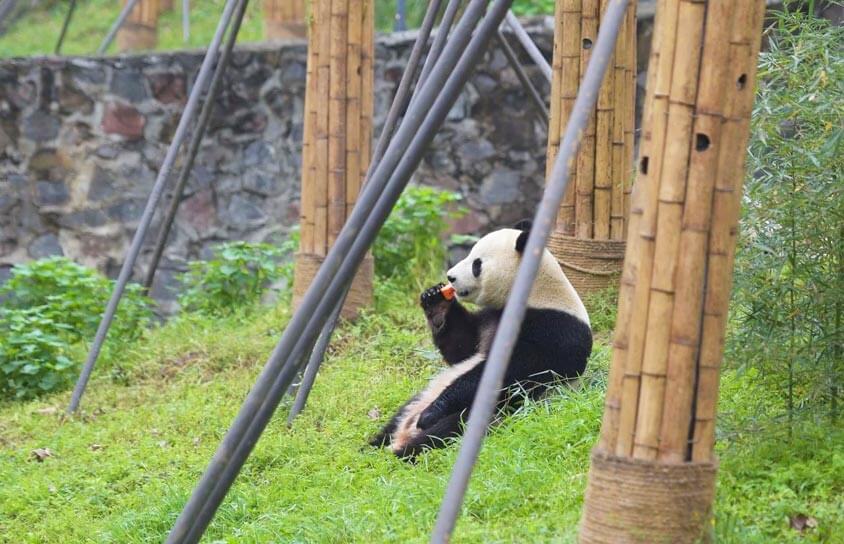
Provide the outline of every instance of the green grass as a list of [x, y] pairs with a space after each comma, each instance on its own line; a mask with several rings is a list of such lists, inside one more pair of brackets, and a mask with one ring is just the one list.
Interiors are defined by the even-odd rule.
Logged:
[[[79, 416], [66, 421], [60, 414], [68, 399], [67, 392], [30, 402], [0, 405], [0, 541], [13, 542], [161, 542], [235, 414], [290, 314], [283, 303], [279, 308], [214, 321], [189, 316], [157, 330], [121, 352], [114, 350], [96, 371]], [[386, 451], [364, 447], [365, 441], [401, 402], [422, 386], [440, 366], [421, 317], [409, 298], [382, 290], [378, 309], [339, 330], [307, 407], [291, 431], [284, 425], [287, 403], [281, 406], [209, 529], [207, 542], [424, 542], [432, 526], [458, 447], [426, 453], [415, 466], [399, 461]], [[600, 331], [589, 374], [579, 391], [566, 390], [552, 400], [527, 406], [491, 433], [482, 451], [457, 529], [457, 542], [574, 542], [585, 485], [589, 453], [598, 433], [609, 353], [607, 329]], [[831, 535], [844, 533], [844, 453], [840, 452], [844, 432], [814, 428], [785, 446], [779, 436], [732, 434], [730, 442], [722, 444], [718, 510], [727, 542], [833, 542]], [[727, 416], [739, 418], [761, 395], [746, 378], [726, 374], [721, 402]], [[802, 537], [788, 526], [788, 516], [803, 512], [818, 519], [819, 528]], [[38, 463], [32, 454], [35, 448], [49, 448], [54, 455]]]
[[[59, 2], [50, 10], [33, 10], [16, 22], [6, 34], [0, 37], [0, 57], [30, 56], [52, 54], [66, 13], [66, 2]], [[203, 0], [191, 2], [191, 27], [190, 40], [185, 44], [182, 36], [180, 3], [176, 2], [176, 8], [161, 15], [158, 30], [158, 50], [167, 50], [207, 47], [213, 36], [226, 0]], [[121, 10], [122, 2], [115, 0], [79, 0], [61, 52], [66, 55], [90, 55], [94, 53]], [[238, 36], [239, 43], [263, 41], [263, 22], [260, 1], [252, 0]], [[111, 46], [109, 53], [116, 53], [116, 43]]]
[[[52, 54], [67, 11], [66, 2], [58, 2], [49, 10], [40, 9], [30, 11], [14, 24], [6, 34], [0, 37], [0, 58]], [[180, 2], [174, 2], [174, 9], [161, 15], [159, 22], [157, 50], [162, 51], [189, 48], [203, 48], [207, 46], [214, 34], [225, 0], [203, 0], [191, 2], [191, 27], [190, 40], [186, 43], [182, 39]], [[78, 0], [77, 7], [61, 52], [66, 55], [90, 55], [94, 53], [120, 11], [123, 2], [117, 0]], [[259, 42], [263, 40], [263, 23], [261, 1], [251, 0], [249, 7], [238, 37], [239, 43]], [[395, 12], [395, 0], [376, 0], [376, 27], [379, 32], [392, 31]], [[517, 0], [514, 4], [514, 9], [521, 14], [553, 13], [553, 3], [548, 0]], [[423, 18], [426, 4], [424, 0], [407, 0], [407, 22], [409, 29], [418, 26]], [[110, 53], [116, 52], [116, 46], [112, 45]]]

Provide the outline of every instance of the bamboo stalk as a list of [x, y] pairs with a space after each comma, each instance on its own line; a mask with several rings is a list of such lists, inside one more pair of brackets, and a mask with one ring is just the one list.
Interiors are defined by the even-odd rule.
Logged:
[[[595, 166], [595, 158], [597, 123], [595, 111], [590, 118], [577, 159], [577, 168], [575, 180], [575, 235], [580, 238], [592, 239], [593, 235], [594, 218]], [[597, 37], [600, 8], [599, 0], [582, 0], [580, 66], [579, 82], [591, 56], [591, 49]]]
[[721, 149], [727, 152], [724, 157], [720, 156], [712, 206], [712, 222], [707, 259], [707, 278], [704, 296], [704, 314], [700, 348], [698, 381], [696, 385], [696, 401], [691, 459], [695, 461], [708, 461], [712, 459], [714, 440], [714, 424], [718, 392], [718, 374], [722, 356], [732, 278], [741, 195], [744, 173], [745, 150], [749, 136], [749, 121], [754, 99], [757, 59], [761, 41], [760, 31], [765, 12], [765, 2], [757, 0], [752, 2], [737, 3], [733, 19], [728, 80], [736, 83], [728, 86], [726, 120], [721, 131]]
[[[554, 77], [559, 88], [558, 94], [552, 94], [553, 109], [549, 129], [549, 141], [547, 171], [549, 175], [555, 159], [561, 136], [570, 117], [579, 86], [581, 75], [581, 50], [582, 0], [561, 0], [558, 4], [558, 12], [555, 19], [560, 23], [555, 29], [555, 47], [559, 46], [559, 56], [555, 53], [554, 62], [555, 66]], [[560, 208], [557, 223], [557, 229], [566, 235], [575, 235], [575, 211], [577, 168], [576, 162], [572, 172], [574, 183], [570, 183]]]
[[278, 39], [300, 38], [305, 36], [305, 23], [306, 17], [305, 0], [263, 0], [263, 13], [265, 36], [269, 40]]
[[677, 36], [682, 38], [683, 47], [678, 47], [675, 52], [669, 97], [668, 123], [660, 182], [654, 262], [647, 321], [647, 330], [642, 366], [642, 377], [633, 454], [636, 458], [655, 459], [657, 455], [666, 380], [671, 322], [674, 306], [675, 272], [680, 250], [680, 236], [691, 145], [692, 110], [697, 92], [697, 80], [702, 50], [702, 38], [707, 5], [680, 0], [677, 22]]
[[333, 244], [345, 221], [346, 193], [346, 135], [347, 77], [347, 54], [348, 0], [331, 0], [329, 64], [330, 73], [328, 106], [329, 116], [328, 147], [328, 218], [327, 248]]
[[627, 16], [617, 41], [613, 72], [612, 99], [614, 108], [611, 137], [611, 157], [612, 165], [611, 190], [610, 229], [609, 238], [615, 240], [623, 240], [624, 217], [624, 135], [626, 120], [626, 90], [629, 82], [626, 71], [626, 63], [628, 56], [628, 35], [631, 31], [629, 24], [629, 13], [636, 6], [629, 6]]
[[[117, 35], [118, 49], [122, 51], [129, 51], [151, 49], [157, 45], [157, 32], [158, 18], [161, 11], [159, 0], [140, 0], [130, 12], [124, 24], [119, 30]], [[130, 0], [124, 0], [124, 5]]]
[[304, 111], [303, 143], [302, 148], [303, 157], [300, 204], [300, 252], [308, 254], [314, 253], [315, 207], [315, 180], [317, 175], [315, 157], [315, 136], [318, 105], [316, 69], [319, 62], [319, 54], [316, 42], [316, 17], [312, 17], [309, 23], [309, 42], [306, 75], [306, 91]]
[[631, 218], [634, 213], [640, 216], [636, 222], [636, 230], [631, 232], [629, 238], [637, 237], [635, 254], [630, 247], [628, 253], [636, 272], [636, 281], [633, 291], [632, 314], [630, 318], [620, 399], [616, 454], [620, 456], [628, 456], [632, 454], [638, 407], [642, 365], [647, 327], [647, 310], [649, 306], [651, 279], [655, 246], [658, 195], [667, 125], [668, 102], [673, 62], [676, 47], [678, 0], [660, 0], [657, 10], [658, 15], [654, 33], [653, 74], [649, 75], [648, 96], [648, 109], [643, 129], [643, 137], [640, 164], [640, 183], [644, 182], [640, 211], [631, 209]]
[[363, 38], [363, 0], [349, 0], [349, 9], [346, 58], [348, 59], [346, 79], [347, 85], [347, 109], [345, 142], [346, 146], [345, 197], [343, 216], [343, 223], [348, 216], [355, 202], [361, 183], [361, 105], [362, 81], [363, 75], [361, 71], [361, 45]]
[[355, 193], [355, 198], [364, 179], [371, 159], [372, 151], [372, 138], [374, 111], [374, 43], [375, 39], [374, 30], [374, 0], [363, 0], [362, 11], [363, 20], [362, 25], [361, 66], [361, 101], [360, 144], [361, 153], [360, 174], [357, 184], [359, 189]]
[[687, 189], [680, 243], [682, 250], [676, 272], [677, 283], [676, 292], [677, 309], [672, 316], [665, 396], [663, 407], [658, 459], [669, 462], [684, 462], [689, 456], [689, 430], [691, 422], [697, 349], [701, 326], [706, 248], [709, 234], [711, 205], [718, 162], [720, 142], [720, 129], [723, 118], [723, 96], [728, 85], [726, 68], [729, 62], [730, 25], [717, 23], [732, 20], [734, 3], [730, 0], [711, 0], [707, 11], [703, 49], [695, 111], [693, 151], [690, 160]]
[[331, 42], [329, 29], [331, 22], [331, 0], [316, 0], [317, 12], [317, 46], [319, 50], [319, 62], [317, 66], [317, 95], [319, 102], [317, 106], [317, 119], [315, 135], [315, 146], [316, 176], [314, 180], [315, 207], [314, 220], [314, 254], [322, 256], [327, 255], [328, 243], [329, 167], [329, 149], [330, 109], [328, 105], [330, 98], [331, 62]]

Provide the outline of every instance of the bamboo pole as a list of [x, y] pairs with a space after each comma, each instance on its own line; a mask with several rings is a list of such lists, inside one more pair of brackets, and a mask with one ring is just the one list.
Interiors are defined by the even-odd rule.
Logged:
[[[157, 44], [157, 28], [160, 9], [159, 0], [140, 0], [130, 12], [126, 21], [117, 34], [118, 49], [122, 51], [131, 51], [153, 49]], [[128, 3], [128, 0], [123, 3]]]
[[[573, 179], [560, 206], [555, 228], [549, 247], [560, 262], [576, 289], [585, 292], [603, 288], [617, 281], [612, 272], [620, 271], [629, 205], [629, 170], [632, 162], [634, 109], [628, 105], [635, 93], [635, 78], [627, 75], [628, 64], [636, 55], [630, 45], [635, 44], [636, 22], [636, 2], [630, 2], [610, 62], [610, 68], [604, 80], [572, 170]], [[561, 136], [572, 114], [572, 108], [599, 29], [600, 17], [610, 4], [610, 0], [561, 0], [556, 3], [554, 55], [552, 65], [551, 105], [547, 154], [548, 169], [554, 163]]]
[[660, 0], [657, 7], [637, 182], [633, 192], [628, 243], [601, 438], [593, 456], [580, 536], [580, 542], [698, 542], [709, 524], [716, 471], [713, 453], [718, 374], [722, 357], [750, 117], [765, 1], [734, 2], [730, 0]]
[[718, 376], [722, 356], [732, 278], [744, 172], [745, 152], [749, 135], [749, 125], [755, 90], [757, 59], [761, 42], [759, 32], [765, 13], [765, 3], [758, 1], [739, 4], [735, 9], [726, 89], [729, 100], [725, 108], [725, 118], [721, 130], [721, 144], [712, 205], [711, 228], [707, 251], [702, 330], [697, 368], [696, 400], [691, 458], [695, 461], [708, 461], [712, 459], [714, 442], [714, 425], [718, 392]]
[[[342, 228], [355, 202], [368, 164], [370, 149], [372, 105], [372, 53], [374, 45], [372, 2], [368, 0], [317, 0], [311, 4], [313, 12], [310, 27], [306, 93], [301, 204], [301, 240], [294, 278], [294, 304], [298, 302]], [[362, 268], [352, 287], [343, 315], [350, 318], [371, 296], [371, 257]]]
[[263, 0], [263, 13], [265, 38], [269, 40], [290, 39], [300, 39], [306, 37], [306, 17], [305, 0]]
[[[735, 3], [728, 0], [714, 0], [706, 4], [685, 0], [661, 0], [658, 5], [645, 110], [637, 186], [633, 194], [628, 247], [619, 300], [619, 313], [601, 438], [599, 449], [619, 456], [678, 463], [690, 459], [689, 433], [695, 409], [695, 449], [709, 453], [690, 456], [701, 460], [711, 453], [717, 371], [720, 362], [739, 200], [748, 119], [752, 102], [752, 78], [759, 41], [760, 2]], [[733, 90], [746, 93], [737, 99]]]

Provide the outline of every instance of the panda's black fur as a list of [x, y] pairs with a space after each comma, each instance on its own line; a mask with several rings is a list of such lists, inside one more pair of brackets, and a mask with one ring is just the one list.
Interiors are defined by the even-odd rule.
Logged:
[[[398, 457], [412, 458], [426, 448], [442, 446], [446, 438], [459, 436], [476, 393], [490, 347], [504, 307], [483, 307], [477, 312], [470, 311], [456, 299], [448, 300], [443, 296], [440, 283], [422, 293], [420, 302], [432, 332], [434, 343], [450, 367], [432, 381], [428, 388], [412, 398], [401, 407], [386, 426], [369, 442], [376, 447], [389, 445]], [[582, 304], [566, 279], [562, 279], [574, 297], [571, 302], [562, 302], [556, 307], [528, 307], [504, 379], [498, 408], [509, 405], [508, 388], [518, 385], [534, 399], [542, 395], [553, 381], [576, 379], [584, 370], [592, 348], [592, 333]], [[516, 269], [527, 238], [527, 230], [522, 230], [511, 246]], [[471, 274], [477, 278], [484, 273], [480, 258], [471, 263]], [[576, 300], [577, 308], [568, 308], [566, 304], [574, 305]], [[457, 278], [449, 277], [453, 284]]]

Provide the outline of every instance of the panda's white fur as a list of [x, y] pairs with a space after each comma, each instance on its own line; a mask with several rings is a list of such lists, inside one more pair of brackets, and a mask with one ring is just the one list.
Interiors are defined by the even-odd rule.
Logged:
[[[481, 238], [472, 248], [469, 255], [449, 270], [447, 274], [456, 290], [459, 299], [489, 308], [504, 308], [521, 262], [514, 250], [518, 237], [524, 232], [516, 229], [500, 229]], [[589, 318], [585, 307], [555, 258], [548, 250], [544, 248], [539, 270], [527, 303], [528, 308], [560, 310], [566, 312], [589, 324]], [[473, 264], [476, 259], [481, 259], [483, 273], [479, 278], [475, 277], [472, 271]]]
[[[526, 236], [525, 232], [515, 229], [501, 229], [488, 234], [480, 239], [473, 247], [467, 257], [458, 263], [447, 272], [448, 279], [456, 290], [458, 300], [475, 304], [483, 309], [498, 310], [503, 309], [511, 290], [521, 259], [520, 252], [516, 250], [520, 236]], [[421, 415], [451, 384], [486, 360], [497, 325], [497, 317], [483, 322], [478, 332], [477, 351], [459, 362], [453, 362], [451, 366], [434, 377], [426, 388], [401, 409], [392, 422], [392, 430], [388, 431], [390, 449], [401, 456], [408, 445], [426, 432], [416, 426]], [[551, 310], [568, 314], [589, 327], [589, 318], [584, 305], [554, 257], [546, 248], [543, 253], [540, 268], [528, 301], [528, 310]], [[479, 258], [481, 272], [477, 278], [473, 271], [473, 265]], [[438, 330], [432, 325], [435, 338]]]

